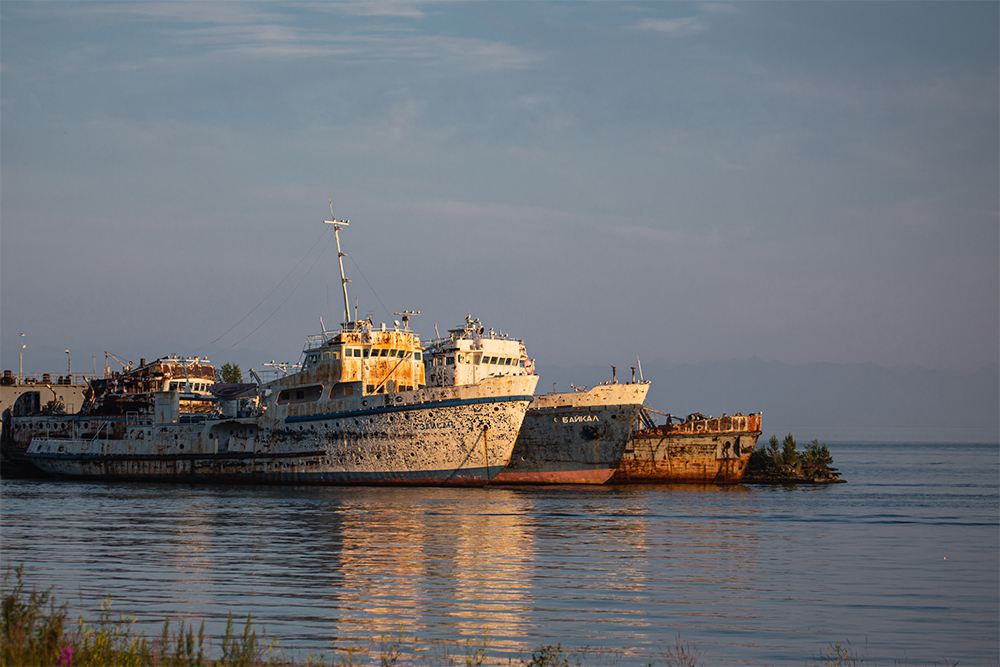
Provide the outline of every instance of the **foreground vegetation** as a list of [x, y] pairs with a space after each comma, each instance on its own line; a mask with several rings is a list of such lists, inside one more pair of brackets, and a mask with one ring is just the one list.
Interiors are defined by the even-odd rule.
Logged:
[[[559, 644], [540, 646], [528, 656], [516, 658], [490, 658], [489, 651], [491, 641], [488, 633], [479, 641], [468, 640], [452, 645], [424, 642], [400, 635], [373, 639], [368, 647], [347, 649], [329, 662], [323, 657], [308, 656], [304, 661], [281, 658], [276, 640], [259, 640], [248, 616], [242, 632], [235, 632], [230, 614], [217, 658], [207, 658], [206, 650], [212, 648], [210, 640], [206, 640], [203, 622], [196, 631], [182, 622], [174, 632], [168, 618], [159, 637], [152, 639], [135, 630], [135, 618], [122, 616], [112, 620], [110, 599], [104, 599], [97, 622], [89, 622], [80, 617], [75, 623], [69, 622], [66, 604], [58, 607], [50, 592], [26, 591], [21, 567], [4, 575], [0, 616], [0, 665], [14, 667], [243, 667], [359, 667], [364, 664], [388, 667], [418, 664], [448, 667], [578, 667], [585, 665], [619, 665], [622, 655], [595, 651], [570, 653]], [[704, 664], [702, 650], [681, 641], [678, 634], [674, 641], [646, 663], [650, 667], [695, 667]], [[809, 664], [819, 667], [874, 665], [847, 645], [833, 644]]]

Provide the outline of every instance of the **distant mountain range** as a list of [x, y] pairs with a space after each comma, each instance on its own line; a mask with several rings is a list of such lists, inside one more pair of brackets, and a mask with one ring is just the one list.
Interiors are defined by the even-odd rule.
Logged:
[[[684, 364], [656, 361], [642, 362], [642, 377], [652, 382], [646, 403], [651, 408], [683, 417], [696, 411], [712, 415], [763, 412], [763, 439], [791, 432], [800, 443], [813, 440], [839, 441], [1000, 442], [1000, 365], [992, 363], [972, 373], [922, 368], [884, 368], [872, 363], [856, 364], [819, 363], [798, 365], [764, 361], [754, 357], [746, 360], [718, 361]], [[591, 366], [563, 367], [540, 365], [538, 393], [547, 393], [555, 382], [557, 391], [571, 391], [570, 383], [583, 387], [611, 380], [612, 368]], [[631, 381], [631, 364], [617, 367], [618, 382]]]

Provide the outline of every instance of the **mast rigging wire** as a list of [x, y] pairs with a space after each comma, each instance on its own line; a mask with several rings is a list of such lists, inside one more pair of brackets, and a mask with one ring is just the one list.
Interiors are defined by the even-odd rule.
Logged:
[[284, 304], [295, 292], [309, 274], [314, 266], [323, 255], [331, 240], [327, 238], [327, 242], [299, 281], [292, 290], [271, 314], [245, 336], [219, 352], [230, 349], [237, 345], [254, 333], [273, 317]]
[[357, 263], [349, 253], [345, 253], [349, 258], [357, 269], [360, 274], [373, 293], [380, 304], [386, 312], [387, 318], [391, 319], [391, 314], [382, 302], [377, 293], [371, 285]]
[[[222, 334], [214, 340], [194, 350], [192, 354], [197, 352], [219, 341], [248, 318], [252, 314], [269, 298], [274, 294], [277, 290], [298, 268], [323, 238], [323, 236], [330, 232], [325, 227], [323, 232], [317, 240], [313, 243], [302, 257], [281, 281], [241, 319]], [[257, 328], [250, 332], [251, 334], [256, 330], [274, 314], [265, 319]], [[315, 263], [323, 253], [322, 251], [313, 262], [314, 266]], [[219, 352], [232, 348], [232, 345], [223, 349]], [[293, 288], [292, 293], [297, 289], [298, 284]], [[237, 344], [246, 338], [245, 337], [233, 345]], [[288, 297], [282, 302], [283, 306]], [[326, 243], [329, 244], [329, 238]], [[325, 252], [326, 246], [323, 247]], [[308, 270], [305, 275], [308, 275]], [[309, 267], [311, 271], [312, 266]], [[298, 282], [301, 284], [302, 280]], [[281, 305], [278, 306], [280, 310]]]

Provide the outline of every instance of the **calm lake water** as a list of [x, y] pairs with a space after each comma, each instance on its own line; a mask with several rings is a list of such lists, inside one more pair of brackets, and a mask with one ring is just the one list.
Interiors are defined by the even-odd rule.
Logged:
[[3, 568], [24, 564], [29, 582], [54, 591], [76, 614], [98, 608], [103, 596], [112, 595], [114, 612], [137, 617], [138, 627], [156, 637], [165, 619], [205, 621], [208, 635], [220, 635], [229, 611], [242, 620], [252, 611], [256, 629], [279, 641], [283, 656], [341, 658], [340, 648], [367, 647], [372, 638], [399, 633], [449, 646], [490, 633], [490, 656], [527, 657], [541, 645], [610, 650], [585, 654], [584, 664], [645, 665], [677, 638], [699, 648], [707, 665], [804, 665], [835, 642], [848, 642], [871, 663], [996, 665], [1000, 647], [1000, 448], [997, 444], [829, 444], [847, 484], [820, 487], [704, 486], [429, 489], [200, 486], [2, 481], [0, 533]]

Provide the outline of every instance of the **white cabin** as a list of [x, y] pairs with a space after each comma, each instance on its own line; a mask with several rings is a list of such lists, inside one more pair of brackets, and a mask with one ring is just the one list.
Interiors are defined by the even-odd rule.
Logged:
[[451, 386], [473, 384], [489, 377], [532, 374], [531, 362], [527, 357], [523, 342], [492, 330], [486, 332], [477, 319], [472, 319], [470, 313], [464, 326], [449, 331], [448, 337], [435, 340], [427, 346], [425, 353], [425, 375], [428, 386]]

